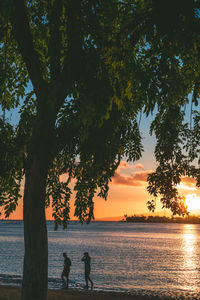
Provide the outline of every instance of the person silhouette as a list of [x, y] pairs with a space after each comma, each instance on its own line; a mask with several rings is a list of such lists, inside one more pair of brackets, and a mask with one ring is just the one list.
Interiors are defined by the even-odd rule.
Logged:
[[91, 258], [88, 253], [89, 252], [85, 252], [83, 257], [82, 257], [81, 261], [83, 261], [85, 265], [85, 275], [86, 289], [88, 289], [88, 281], [90, 281], [91, 285], [91, 289], [93, 289], [93, 282], [90, 277], [91, 265]]
[[[63, 280], [63, 285], [66, 286], [67, 289], [69, 285], [69, 277], [71, 262], [70, 258], [66, 255], [68, 254], [64, 252], [63, 254], [64, 260], [64, 266], [61, 276], [62, 282]], [[66, 278], [66, 282], [65, 280], [64, 278]]]

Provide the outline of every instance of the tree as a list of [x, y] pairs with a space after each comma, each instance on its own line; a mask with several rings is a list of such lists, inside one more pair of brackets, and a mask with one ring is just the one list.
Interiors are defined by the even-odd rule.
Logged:
[[[99, 1], [21, 1], [2, 1], [0, 20], [1, 44], [0, 50], [1, 64], [1, 105], [3, 111], [19, 108], [20, 120], [16, 127], [9, 124], [4, 112], [1, 122], [1, 182], [0, 201], [7, 217], [15, 209], [20, 195], [20, 185], [25, 175], [25, 183], [23, 205], [25, 250], [23, 278], [22, 299], [46, 299], [47, 283], [47, 237], [45, 217], [45, 206], [52, 205], [56, 228], [61, 223], [66, 226], [69, 216], [69, 200], [71, 192], [68, 184], [72, 177], [76, 178], [76, 215], [80, 220], [89, 222], [93, 216], [93, 197], [98, 188], [100, 197], [107, 198], [109, 181], [118, 165], [123, 153], [133, 160], [140, 158], [142, 148], [136, 118], [136, 111], [129, 99], [129, 87], [126, 73], [122, 81], [119, 77], [120, 63], [120, 59], [113, 67], [112, 56], [112, 49], [117, 12], [117, 1], [110, 1], [106, 4]], [[61, 182], [59, 176], [65, 172], [69, 175], [66, 183]], [[33, 89], [26, 91], [31, 82]]]
[[[121, 4], [129, 17], [125, 29], [135, 49], [138, 49], [137, 56], [141, 55], [140, 61], [141, 66], [139, 70], [140, 74], [135, 74], [133, 84], [134, 88], [138, 91], [137, 79], [139, 79], [139, 85], [142, 86], [142, 94], [135, 93], [139, 98], [141, 107], [147, 115], [156, 111], [156, 115], [155, 120], [151, 123], [150, 134], [155, 133], [157, 141], [155, 149], [155, 156], [158, 166], [155, 172], [148, 175], [148, 190], [150, 194], [154, 196], [153, 200], [147, 202], [149, 209], [154, 211], [156, 204], [156, 199], [159, 195], [163, 208], [169, 208], [173, 214], [183, 215], [188, 214], [187, 207], [185, 203], [185, 197], [178, 195], [177, 184], [181, 182], [181, 178], [185, 176], [193, 177], [196, 181], [196, 185], [200, 187], [200, 178], [199, 165], [200, 161], [199, 154], [200, 111], [197, 109], [200, 92], [200, 87], [199, 82], [200, 78], [199, 67], [200, 66], [199, 47], [200, 34], [199, 33], [200, 5], [199, 1], [182, 1], [178, 0], [174, 1], [146, 1], [122, 1]], [[190, 120], [187, 121], [186, 108], [190, 104]], [[143, 45], [137, 39], [143, 36]], [[134, 95], [134, 101], [137, 101], [137, 96]], [[188, 99], [191, 94], [191, 100]], [[192, 108], [196, 105], [196, 109]]]
[[[4, 112], [0, 122], [0, 135], [1, 139], [0, 156], [0, 203], [7, 217], [16, 207], [20, 192], [21, 181], [25, 176], [24, 205], [24, 227], [25, 249], [22, 300], [46, 300], [47, 282], [47, 237], [45, 217], [45, 206], [51, 205], [54, 209], [55, 227], [62, 223], [66, 226], [69, 216], [69, 202], [71, 191], [68, 184], [72, 178], [76, 178], [76, 215], [80, 220], [89, 222], [93, 217], [93, 197], [98, 188], [100, 197], [107, 198], [109, 183], [123, 155], [133, 161], [140, 158], [142, 150], [141, 140], [137, 122], [138, 112], [142, 110], [148, 115], [157, 107], [158, 115], [152, 126], [158, 138], [156, 154], [162, 170], [155, 182], [155, 174], [151, 174], [149, 191], [156, 196], [158, 192], [165, 195], [169, 201], [161, 200], [176, 212], [184, 213], [177, 197], [170, 188], [163, 190], [166, 181], [161, 178], [170, 159], [170, 167], [175, 156], [177, 164], [173, 164], [173, 177], [169, 184], [173, 184], [175, 171], [179, 170], [180, 161], [179, 132], [188, 132], [182, 124], [181, 108], [187, 101], [188, 93], [193, 92], [195, 103], [199, 93], [198, 82], [199, 74], [198, 17], [196, 11], [198, 3], [192, 0], [186, 7], [182, 1], [177, 1], [178, 5], [168, 1], [164, 10], [168, 18], [173, 11], [173, 18], [170, 26], [167, 18], [163, 18], [163, 9], [159, 1], [120, 1], [116, 0], [106, 1], [65, 0], [55, 1], [46, 0], [42, 1], [5, 0], [1, 2], [0, 17], [0, 101], [3, 112], [15, 108], [19, 108], [20, 120], [16, 127], [9, 123]], [[197, 116], [194, 131], [193, 148], [190, 148], [190, 154], [195, 156], [196, 131], [199, 135]], [[60, 175], [65, 173], [69, 176], [65, 183], [60, 181]], [[168, 137], [173, 135], [173, 139], [168, 144]], [[27, 85], [31, 83], [33, 88], [27, 90]], [[170, 150], [166, 157], [166, 149]], [[173, 131], [175, 125], [178, 130]]]
[[[146, 10], [151, 9], [146, 19], [148, 28], [153, 26], [153, 30], [148, 30], [147, 41], [149, 41], [149, 46], [144, 57], [149, 67], [154, 69], [152, 76], [153, 80], [153, 87], [157, 89], [158, 96], [157, 107], [157, 115], [151, 125], [150, 131], [155, 133], [157, 144], [155, 148], [155, 157], [158, 164], [156, 171], [148, 175], [148, 190], [155, 198], [147, 203], [151, 210], [155, 209], [156, 202], [155, 197], [160, 196], [160, 200], [164, 208], [170, 208], [173, 214], [183, 215], [188, 214], [185, 202], [185, 197], [178, 195], [177, 184], [181, 183], [181, 178], [185, 176], [194, 177], [197, 187], [200, 187], [199, 156], [200, 112], [198, 108], [198, 100], [200, 93], [200, 74], [199, 70], [200, 62], [199, 50], [200, 33], [199, 29], [200, 9], [200, 5], [199, 1], [152, 1], [152, 3], [145, 1], [140, 5]], [[190, 119], [186, 119], [186, 106], [190, 104]], [[189, 101], [189, 93], [192, 97]]]

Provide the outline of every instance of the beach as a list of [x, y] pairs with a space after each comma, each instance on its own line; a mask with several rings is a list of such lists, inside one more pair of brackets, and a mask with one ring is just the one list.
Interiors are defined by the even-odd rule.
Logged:
[[[72, 290], [68, 289], [70, 290], [48, 290], [48, 293], [47, 300], [67, 300], [65, 299], [72, 300], [152, 300], [150, 299], [155, 300], [161, 299], [165, 300], [180, 299], [184, 299], [181, 297], [166, 297], [142, 295], [131, 295], [127, 293], [114, 292], [94, 291], [76, 291]], [[21, 287], [17, 287], [7, 286], [0, 285], [0, 300], [20, 300]], [[198, 299], [196, 298], [191, 298], [194, 299]]]

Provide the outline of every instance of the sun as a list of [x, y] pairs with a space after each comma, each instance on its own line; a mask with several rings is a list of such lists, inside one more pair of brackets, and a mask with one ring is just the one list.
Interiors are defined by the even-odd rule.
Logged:
[[191, 194], [193, 195], [186, 195], [185, 198], [186, 198], [185, 202], [188, 208], [187, 208], [189, 212], [194, 212], [198, 210], [200, 210], [200, 197], [195, 194]]

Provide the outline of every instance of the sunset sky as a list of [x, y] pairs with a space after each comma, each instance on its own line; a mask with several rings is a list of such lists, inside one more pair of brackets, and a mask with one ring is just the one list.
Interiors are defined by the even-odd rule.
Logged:
[[[147, 117], [143, 116], [140, 123], [140, 128], [143, 140], [144, 152], [142, 158], [134, 163], [126, 162], [125, 158], [121, 163], [114, 176], [110, 185], [109, 195], [107, 201], [97, 197], [95, 197], [95, 209], [94, 211], [95, 219], [100, 219], [124, 216], [124, 214], [144, 214], [149, 213], [146, 204], [148, 200], [152, 199], [146, 189], [147, 185], [146, 181], [148, 172], [149, 173], [156, 169], [156, 162], [154, 156], [155, 137], [149, 136], [149, 126], [154, 116]], [[179, 190], [180, 194], [186, 196], [188, 207], [192, 214], [199, 213], [200, 215], [200, 192], [192, 178], [184, 178], [179, 186]], [[22, 199], [20, 199], [18, 209], [9, 217], [12, 219], [22, 219]], [[154, 214], [163, 212], [161, 214], [168, 216], [170, 215], [170, 211], [162, 210], [158, 199], [156, 210]], [[74, 201], [74, 195], [73, 193], [71, 203], [71, 219], [73, 219], [74, 209], [73, 203]], [[47, 219], [52, 219], [51, 214], [53, 213], [49, 208], [46, 212]], [[17, 123], [17, 114], [15, 120]], [[71, 185], [73, 188], [73, 181]], [[22, 191], [23, 193], [23, 186]]]

